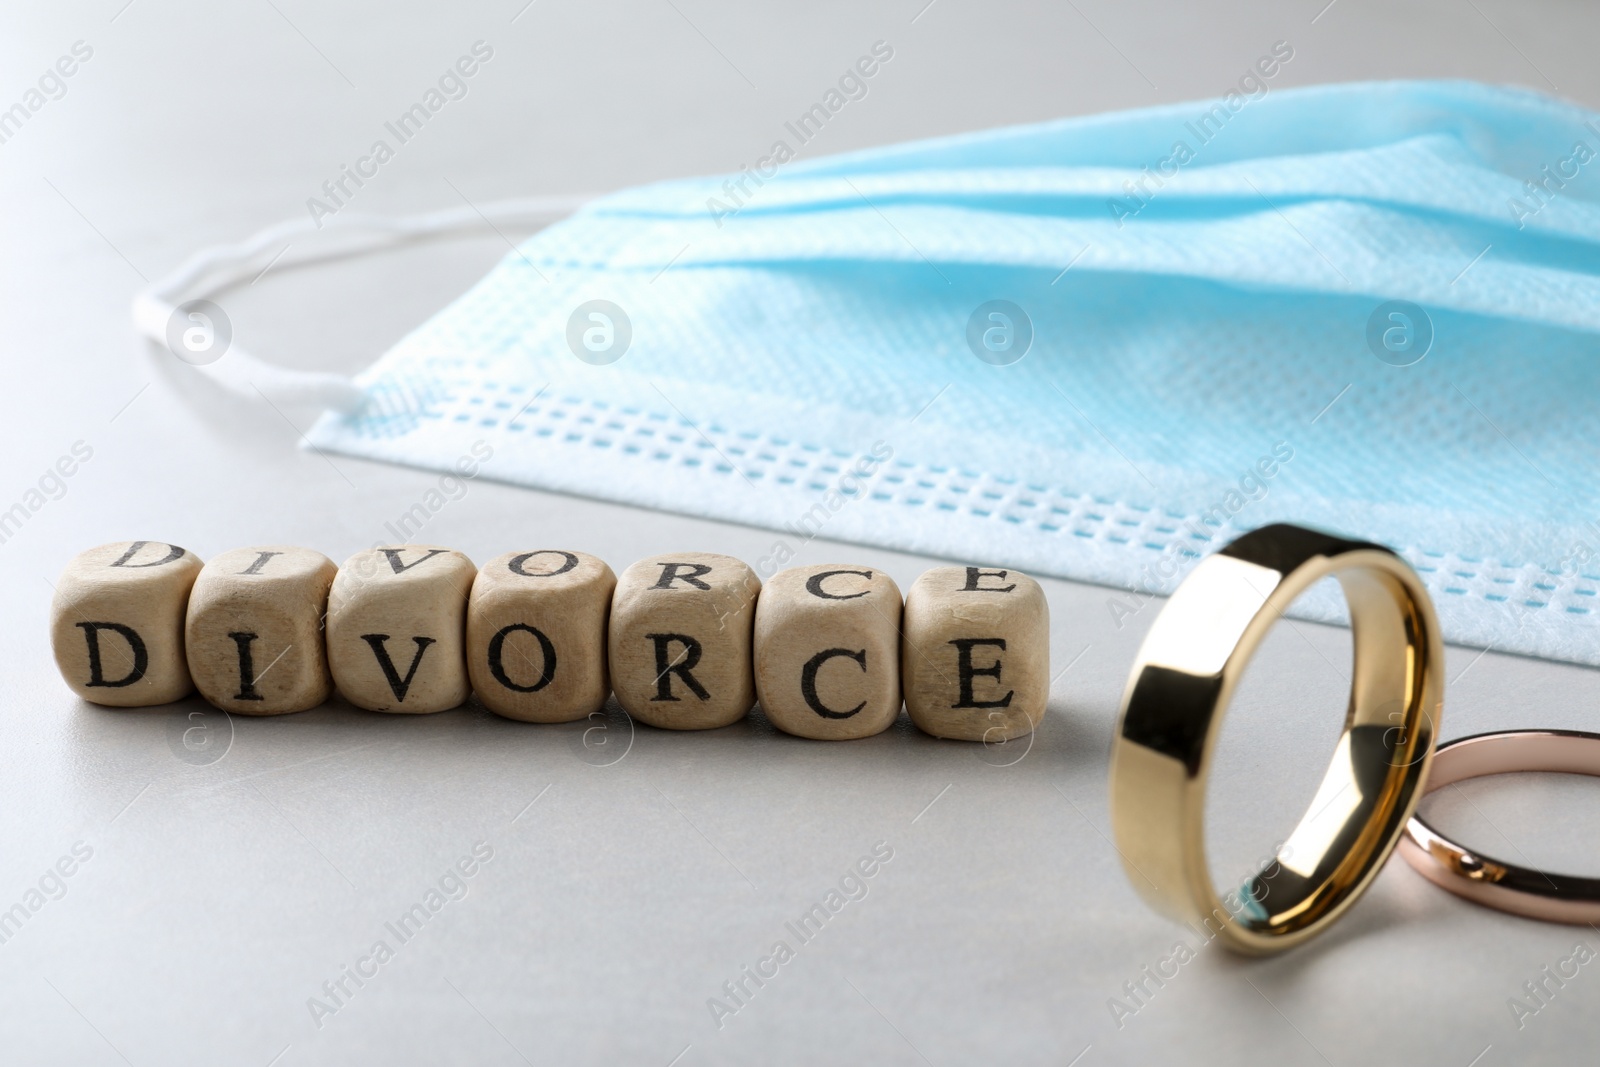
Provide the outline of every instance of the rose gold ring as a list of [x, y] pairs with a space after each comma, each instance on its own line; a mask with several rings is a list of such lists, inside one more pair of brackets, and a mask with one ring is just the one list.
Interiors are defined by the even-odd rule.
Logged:
[[[1444, 889], [1480, 905], [1541, 920], [1577, 924], [1600, 923], [1600, 879], [1550, 873], [1496, 859], [1466, 849], [1441, 835], [1419, 816], [1411, 816], [1397, 850], [1420, 874]], [[1465, 779], [1512, 772], [1558, 772], [1600, 776], [1600, 734], [1561, 730], [1487, 732], [1438, 745], [1426, 787], [1428, 792]]]

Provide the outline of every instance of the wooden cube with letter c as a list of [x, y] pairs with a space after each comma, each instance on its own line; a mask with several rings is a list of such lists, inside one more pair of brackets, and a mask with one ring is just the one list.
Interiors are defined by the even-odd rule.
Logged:
[[619, 703], [633, 717], [652, 726], [682, 730], [709, 729], [728, 725], [744, 717], [756, 701], [751, 659], [753, 622], [762, 586], [754, 571], [742, 561], [725, 555], [687, 552], [645, 558], [626, 569], [616, 583], [609, 629], [609, 653], [612, 687]]
[[401, 713], [434, 713], [456, 707], [466, 700], [470, 692], [465, 657], [465, 616], [476, 568], [463, 553], [437, 546], [410, 545], [360, 551], [344, 562], [331, 586], [325, 632], [329, 664], [337, 690], [352, 704], [368, 710]]
[[201, 570], [189, 598], [185, 630], [188, 667], [200, 694], [214, 706], [234, 714], [271, 715], [309, 710], [325, 701], [333, 691], [322, 630], [330, 586], [338, 569], [328, 557], [309, 549], [285, 545], [234, 549], [210, 559]]
[[1046, 708], [1049, 690], [1049, 623], [1047, 599], [1037, 582], [1015, 570], [946, 566], [928, 569], [912, 585], [906, 596], [901, 661], [906, 706], [915, 725], [936, 737], [997, 743], [1027, 734], [1039, 724]]
[[558, 724], [582, 718], [602, 708], [610, 691], [607, 663], [608, 618], [617, 576], [604, 561], [585, 553], [548, 549], [506, 553], [485, 564], [474, 581], [467, 613], [467, 657], [469, 677], [479, 699], [488, 709], [510, 719]]
[[102, 545], [79, 554], [68, 565], [57, 584], [51, 611], [52, 648], [63, 678], [76, 695], [98, 704], [120, 707], [151, 706], [181, 699], [193, 689], [184, 649], [184, 618], [191, 589], [202, 565], [196, 554], [169, 543], [142, 540]]
[[829, 740], [862, 738], [882, 732], [897, 719], [901, 704], [899, 628], [903, 603], [897, 586], [886, 573], [872, 568], [822, 564], [780, 571], [767, 582], [755, 618], [755, 675], [763, 711], [777, 728], [800, 737]]

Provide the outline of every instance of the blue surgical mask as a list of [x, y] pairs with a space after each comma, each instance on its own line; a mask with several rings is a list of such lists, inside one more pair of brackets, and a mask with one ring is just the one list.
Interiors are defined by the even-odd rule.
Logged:
[[[1105, 611], [1124, 626], [1204, 555], [1246, 529], [1285, 519], [1390, 543], [1425, 574], [1450, 640], [1600, 665], [1600, 453], [1595, 444], [1600, 364], [1600, 117], [1540, 94], [1460, 82], [1409, 82], [1270, 89], [1257, 94], [969, 134], [809, 161], [767, 159], [735, 176], [667, 182], [604, 197], [535, 236], [360, 377], [357, 407], [323, 417], [309, 437], [318, 448], [443, 469], [480, 437], [495, 449], [487, 477], [772, 528], [773, 545], [757, 569], [770, 575], [812, 537], [864, 542], [1106, 584]], [[1312, 598], [1301, 607], [1312, 618], [1340, 618], [1337, 601]]]

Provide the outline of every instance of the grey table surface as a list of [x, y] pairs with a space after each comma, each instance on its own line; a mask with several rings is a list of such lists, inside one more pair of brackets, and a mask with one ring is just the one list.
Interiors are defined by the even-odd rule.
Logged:
[[[1048, 717], [1031, 741], [997, 748], [931, 740], [905, 724], [869, 741], [820, 745], [781, 736], [761, 718], [703, 735], [614, 726], [608, 748], [584, 747], [584, 728], [511, 724], [474, 707], [418, 719], [365, 714], [338, 704], [280, 720], [227, 720], [197, 703], [130, 713], [80, 704], [55, 676], [45, 631], [51, 583], [73, 552], [131, 536], [170, 539], [206, 555], [245, 543], [301, 542], [342, 560], [414, 503], [433, 475], [298, 449], [313, 414], [229, 400], [131, 331], [128, 299], [194, 249], [303, 212], [305, 199], [477, 39], [496, 49], [468, 95], [360, 192], [368, 211], [425, 210], [479, 198], [607, 190], [662, 177], [737, 169], [877, 39], [893, 42], [897, 58], [817, 151], [1220, 93], [1278, 39], [1296, 49], [1279, 85], [1390, 76], [1463, 76], [1530, 85], [1600, 106], [1596, 8], [1510, 1], [1037, 5], [953, 0], [737, 6], [687, 0], [405, 4], [95, 2], [6, 6], [0, 40], [6, 107], [81, 40], [93, 54], [1, 147], [0, 331], [5, 338], [0, 507], [10, 507], [80, 440], [93, 457], [0, 546], [7, 639], [0, 649], [0, 910], [21, 903], [27, 919], [0, 944], [0, 1064], [559, 1063], [1081, 1063], [1484, 1064], [1593, 1062], [1600, 967], [1587, 966], [1521, 1020], [1507, 1001], [1596, 932], [1497, 915], [1441, 893], [1396, 861], [1331, 934], [1282, 958], [1245, 962], [1208, 947], [1138, 1002], [1124, 990], [1186, 934], [1136, 900], [1107, 836], [1106, 758], [1120, 687], [1155, 606], [1115, 626], [1103, 588], [1049, 580], [1056, 678]], [[1309, 800], [1343, 707], [1348, 633], [1297, 623], [1275, 631], [1229, 718], [1211, 800], [1217, 872], [1242, 876]], [[506, 250], [493, 236], [267, 275], [227, 297], [240, 342], [296, 366], [356, 370], [472, 282]], [[531, 543], [581, 546], [620, 567], [646, 554], [691, 547], [756, 559], [771, 538], [758, 530], [478, 481], [434, 518], [427, 535], [479, 559]], [[1440, 823], [1490, 851], [1595, 875], [1596, 791], [1584, 778], [1518, 776], [1467, 785], [1429, 802]], [[1600, 672], [1451, 648], [1445, 736], [1513, 726], [1583, 727], [1595, 722]], [[786, 930], [875, 846], [893, 856], [808, 944]], [[908, 584], [930, 560], [817, 540], [799, 562], [864, 561]], [[784, 939], [795, 957], [720, 1020], [707, 1004]], [[442, 883], [450, 900], [404, 942], [386, 926]], [[179, 736], [198, 722], [216, 741], [198, 756]]]

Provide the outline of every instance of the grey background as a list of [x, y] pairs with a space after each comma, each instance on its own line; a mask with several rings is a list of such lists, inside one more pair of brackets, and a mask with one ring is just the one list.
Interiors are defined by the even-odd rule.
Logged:
[[[1106, 753], [1125, 670], [1157, 606], [1115, 627], [1104, 589], [1050, 580], [1056, 679], [1049, 716], [1031, 743], [995, 748], [930, 740], [907, 726], [849, 745], [779, 736], [761, 719], [705, 735], [613, 730], [610, 767], [581, 745], [582, 729], [506, 723], [474, 707], [412, 720], [332, 706], [275, 721], [189, 719], [203, 704], [125, 713], [80, 704], [55, 677], [45, 632], [51, 583], [71, 554], [94, 543], [136, 537], [171, 539], [201, 553], [286, 540], [344, 559], [420, 498], [437, 476], [297, 449], [314, 413], [230, 401], [131, 331], [129, 298], [193, 250], [292, 215], [479, 38], [496, 49], [464, 100], [453, 103], [358, 195], [362, 211], [424, 211], [480, 198], [602, 190], [749, 163], [875, 39], [893, 43], [896, 59], [811, 147], [817, 152], [1220, 93], [1279, 38], [1296, 48], [1274, 87], [1377, 76], [1465, 76], [1532, 86], [1600, 106], [1596, 9], [1561, 2], [1058, 4], [715, 5], [702, 0], [409, 4], [98, 2], [7, 7], [0, 39], [0, 108], [82, 39], [94, 57], [0, 149], [0, 318], [7, 386], [0, 394], [0, 508], [11, 506], [79, 439], [94, 457], [0, 549], [0, 910], [18, 902], [79, 841], [93, 854], [0, 950], [0, 1059], [9, 1064], [790, 1063], [1570, 1063], [1593, 1058], [1600, 965], [1587, 966], [1519, 1030], [1506, 1000], [1596, 931], [1522, 921], [1457, 902], [1394, 862], [1338, 929], [1288, 957], [1245, 962], [1205, 948], [1119, 1029], [1106, 1004], [1183, 933], [1137, 901], [1107, 840]], [[1217, 872], [1241, 878], [1304, 808], [1337, 728], [1349, 651], [1344, 631], [1297, 623], [1273, 634], [1231, 716], [1212, 795]], [[473, 281], [506, 250], [493, 236], [267, 276], [222, 298], [241, 343], [289, 364], [355, 371]], [[514, 546], [570, 545], [625, 564], [676, 547], [760, 557], [772, 538], [762, 531], [505, 487], [487, 470], [425, 532], [482, 560]], [[1490, 852], [1596, 875], [1594, 783], [1522, 776], [1451, 789], [1428, 805], [1443, 825]], [[1592, 724], [1600, 673], [1452, 648], [1445, 736], [1505, 727]], [[895, 850], [863, 899], [849, 905], [719, 1031], [705, 1006], [878, 841]], [[400, 946], [383, 929], [480, 841], [494, 856], [414, 940]], [[319, 1029], [306, 1002], [382, 937], [396, 955]], [[930, 560], [817, 541], [798, 562], [845, 560], [886, 568], [905, 587]], [[192, 763], [174, 737], [193, 721], [210, 724], [221, 759]]]

